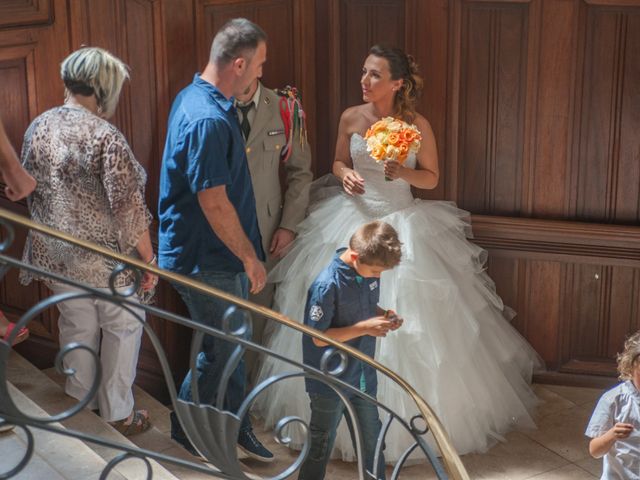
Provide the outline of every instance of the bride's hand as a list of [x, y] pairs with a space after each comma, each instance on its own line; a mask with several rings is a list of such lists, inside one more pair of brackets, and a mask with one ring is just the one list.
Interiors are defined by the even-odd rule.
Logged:
[[402, 167], [397, 161], [388, 160], [384, 162], [384, 171], [385, 177], [390, 178], [388, 179], [394, 180], [400, 178], [400, 174]]
[[345, 172], [343, 176], [342, 181], [343, 187], [346, 193], [350, 195], [358, 194], [362, 194], [365, 192], [364, 187], [364, 179], [358, 175], [358, 173], [354, 169], [345, 168], [344, 170]]

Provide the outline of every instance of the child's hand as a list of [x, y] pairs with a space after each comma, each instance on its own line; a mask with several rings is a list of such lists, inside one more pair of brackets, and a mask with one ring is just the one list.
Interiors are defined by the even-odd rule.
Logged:
[[392, 324], [390, 330], [394, 331], [398, 329], [403, 323], [404, 319], [400, 316], [394, 311], [389, 309], [385, 311], [385, 313], [384, 317], [389, 320]]
[[388, 331], [392, 329], [393, 322], [387, 319], [383, 316], [377, 316], [369, 319], [358, 322], [357, 325], [363, 330], [363, 334], [372, 336], [381, 337], [385, 337]]
[[628, 438], [634, 429], [633, 424], [623, 423], [620, 422], [615, 424], [611, 431], [615, 439], [619, 440]]

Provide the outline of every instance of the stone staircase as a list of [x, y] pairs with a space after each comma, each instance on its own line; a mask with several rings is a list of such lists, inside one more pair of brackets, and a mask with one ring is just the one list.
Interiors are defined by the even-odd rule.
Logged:
[[[198, 471], [173, 463], [150, 460], [154, 480], [197, 480], [218, 478], [214, 467], [194, 457], [170, 438], [169, 409], [138, 387], [134, 386], [135, 406], [149, 411], [153, 427], [146, 432], [129, 438], [123, 436], [90, 410], [86, 409], [59, 424], [53, 425], [104, 439], [120, 445], [148, 450], [200, 465], [211, 473]], [[35, 438], [34, 454], [26, 468], [11, 479], [24, 480], [98, 480], [109, 461], [121, 455], [124, 451], [36, 428], [30, 428]], [[36, 417], [45, 417], [62, 412], [77, 404], [76, 400], [66, 395], [63, 390], [64, 377], [54, 369], [40, 370], [13, 350], [6, 370], [12, 397], [22, 411]], [[240, 455], [244, 470], [249, 478], [267, 478], [277, 476], [294, 462], [298, 454], [275, 441], [271, 432], [262, 430], [260, 422], [254, 419], [254, 429], [260, 440], [276, 455], [276, 461], [270, 464], [264, 464]], [[13, 431], [0, 434], [0, 475], [6, 472], [17, 464], [24, 454], [27, 442], [24, 432], [18, 427]], [[141, 459], [128, 459], [117, 464], [108, 476], [108, 480], [143, 480], [147, 478], [147, 467]], [[356, 464], [332, 460], [328, 466], [326, 479], [341, 480], [358, 478]], [[425, 476], [425, 465], [417, 465], [403, 470], [402, 479], [434, 478], [430, 475]], [[297, 479], [297, 472], [288, 478]], [[389, 467], [387, 477], [392, 473]]]
[[[37, 429], [32, 429], [36, 447], [35, 451], [30, 461], [24, 469], [13, 478], [58, 480], [71, 479], [80, 479], [97, 480], [108, 463], [104, 459], [80, 440]], [[0, 434], [0, 470], [4, 473], [16, 466], [23, 457], [27, 446], [27, 439], [23, 430], [17, 427], [14, 431]], [[12, 397], [19, 408], [28, 415], [42, 417], [47, 413], [10, 383], [10, 390]], [[108, 478], [122, 480], [128, 478], [116, 470]], [[52, 425], [63, 428], [59, 423]]]
[[[215, 478], [215, 469], [190, 454], [170, 438], [169, 409], [136, 386], [134, 392], [136, 407], [148, 410], [154, 426], [146, 432], [132, 437], [124, 437], [94, 412], [86, 409], [62, 422], [62, 427], [100, 438], [129, 447], [135, 446], [210, 468], [211, 474], [197, 471], [173, 463], [150, 460], [154, 480], [195, 480]], [[40, 480], [79, 479], [97, 479], [109, 461], [122, 454], [120, 450], [38, 429], [31, 428], [36, 438], [34, 456], [26, 469], [12, 478]], [[77, 404], [76, 400], [66, 395], [63, 390], [64, 377], [53, 368], [41, 371], [13, 350], [11, 354], [6, 376], [11, 385], [12, 396], [22, 410], [36, 416], [45, 416], [59, 413]], [[25, 450], [26, 437], [20, 427], [11, 432], [0, 434], [0, 474], [16, 465]], [[147, 468], [142, 460], [128, 459], [116, 465], [108, 479], [147, 479]], [[257, 475], [252, 472], [252, 462], [247, 460], [246, 471], [250, 477], [268, 476], [277, 472], [277, 468], [269, 468], [273, 473], [262, 471]], [[270, 449], [276, 442], [270, 441]]]

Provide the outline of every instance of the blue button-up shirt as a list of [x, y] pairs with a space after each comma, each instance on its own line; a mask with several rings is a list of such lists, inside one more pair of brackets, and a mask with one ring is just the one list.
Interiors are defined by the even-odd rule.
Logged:
[[[347, 327], [377, 315], [377, 306], [379, 298], [379, 278], [362, 278], [354, 269], [339, 258], [346, 248], [337, 251], [331, 263], [320, 274], [309, 288], [305, 310], [305, 324], [322, 331], [332, 328]], [[377, 392], [377, 378], [375, 369], [352, 357], [348, 357], [347, 368], [338, 378], [362, 391], [374, 396]], [[309, 336], [303, 335], [303, 363], [319, 368], [322, 355], [328, 347], [317, 347]], [[344, 342], [373, 358], [375, 354], [376, 337], [365, 335]], [[321, 382], [307, 378], [305, 382], [307, 392], [329, 395], [334, 395], [333, 390]], [[335, 368], [337, 361], [328, 363], [330, 368]]]
[[192, 274], [204, 271], [219, 271], [240, 272], [244, 269], [241, 262], [214, 233], [199, 204], [197, 192], [225, 184], [227, 195], [237, 213], [244, 231], [256, 250], [259, 258], [264, 259], [256, 213], [255, 200], [242, 136], [233, 102], [225, 97], [217, 88], [195, 75], [193, 82], [177, 95], [171, 110], [161, 172], [158, 214], [160, 226], [159, 233], [159, 263], [161, 267], [184, 274]]

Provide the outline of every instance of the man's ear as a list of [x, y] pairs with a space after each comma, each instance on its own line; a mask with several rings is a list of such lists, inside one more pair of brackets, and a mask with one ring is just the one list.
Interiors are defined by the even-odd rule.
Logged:
[[233, 64], [232, 62], [234, 72], [239, 75], [241, 75], [244, 71], [246, 67], [246, 59], [242, 57], [237, 57], [239, 58], [234, 59]]
[[350, 251], [350, 257], [352, 262], [354, 262], [359, 259], [359, 254], [356, 252], [352, 251], [351, 253]]

